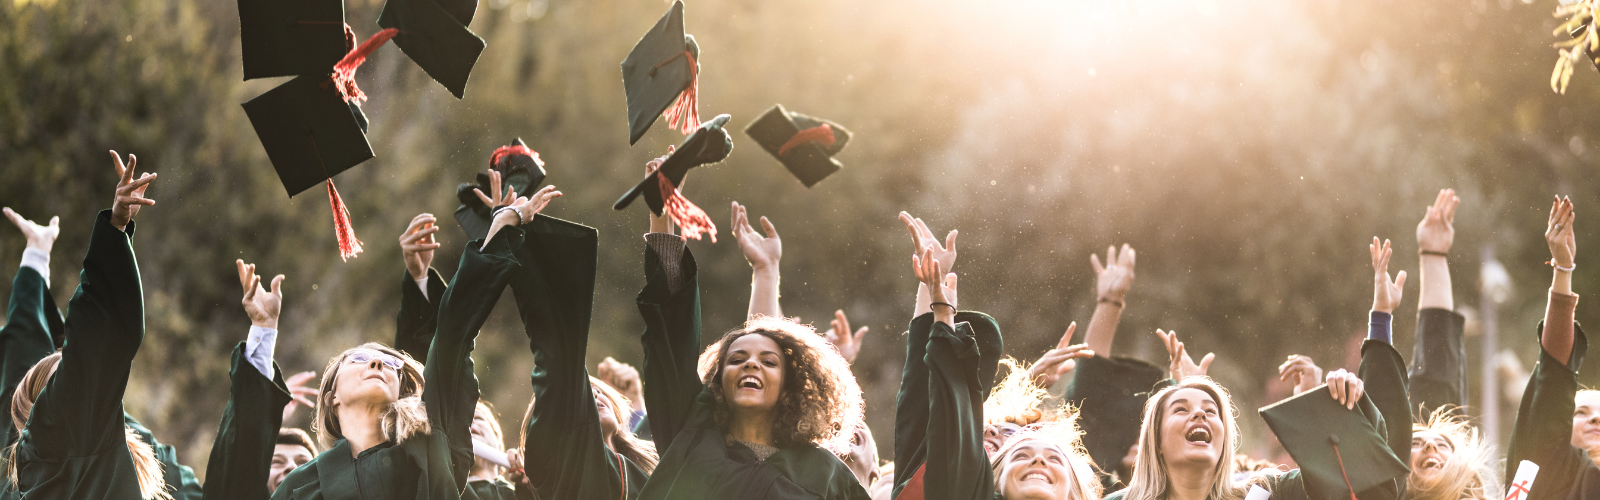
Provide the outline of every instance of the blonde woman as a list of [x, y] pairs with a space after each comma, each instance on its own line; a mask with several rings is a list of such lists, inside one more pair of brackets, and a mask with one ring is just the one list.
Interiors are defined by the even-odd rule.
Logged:
[[1014, 435], [993, 455], [992, 465], [995, 483], [994, 498], [1006, 500], [1090, 500], [1099, 498], [1102, 488], [1092, 462], [1082, 444], [1082, 432], [1078, 430], [1075, 416], [1069, 416], [1064, 419], [1030, 425]]
[[548, 186], [529, 198], [522, 198], [496, 211], [487, 238], [468, 242], [450, 290], [440, 298], [438, 326], [425, 366], [400, 352], [377, 343], [364, 344], [333, 357], [323, 374], [315, 421], [321, 440], [330, 447], [310, 462], [289, 473], [273, 494], [275, 500], [307, 500], [358, 497], [367, 499], [412, 498], [420, 500], [457, 499], [466, 485], [474, 460], [470, 430], [479, 393], [470, 355], [475, 336], [520, 264], [513, 253], [522, 245], [523, 233], [519, 227], [561, 194]]

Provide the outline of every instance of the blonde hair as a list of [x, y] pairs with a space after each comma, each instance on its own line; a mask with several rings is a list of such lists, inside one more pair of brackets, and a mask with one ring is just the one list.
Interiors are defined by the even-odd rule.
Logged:
[[[475, 407], [474, 414], [475, 419], [480, 417], [488, 423], [489, 435], [485, 437], [484, 442], [498, 451], [505, 452], [503, 431], [495, 415], [492, 405], [488, 401], [480, 399]], [[501, 475], [503, 468], [496, 464], [480, 457], [475, 457], [472, 471], [484, 470], [489, 473], [487, 477], [495, 477]]]
[[[156, 459], [154, 449], [131, 428], [123, 424], [126, 447], [135, 467], [135, 473], [142, 498], [146, 500], [173, 500], [163, 476], [163, 464]], [[35, 402], [55, 373], [62, 356], [59, 351], [42, 359], [29, 369], [19, 383], [12, 397], [10, 413], [14, 427], [19, 431], [24, 430]], [[7, 459], [6, 474], [13, 490], [20, 491], [19, 480], [18, 449], [20, 441], [9, 446], [5, 453]]]
[[1029, 373], [1029, 366], [1010, 357], [1000, 359], [999, 364], [1008, 368], [1009, 372], [1003, 380], [994, 386], [990, 394], [983, 404], [983, 413], [986, 426], [1004, 422], [1022, 426], [1043, 422], [1058, 421], [1068, 412], [1063, 404], [1053, 407], [1044, 405], [1050, 395], [1048, 391], [1035, 384]]
[[733, 417], [725, 399], [721, 377], [731, 344], [739, 338], [748, 335], [762, 335], [774, 341], [783, 355], [783, 381], [774, 412], [772, 434], [778, 448], [810, 443], [842, 457], [849, 455], [850, 439], [855, 423], [864, 421], [862, 394], [848, 363], [812, 327], [784, 318], [758, 316], [709, 345], [699, 358], [698, 367], [703, 382], [715, 398], [714, 421], [725, 430]]
[[380, 427], [389, 441], [400, 444], [414, 436], [430, 434], [430, 430], [425, 406], [420, 398], [424, 387], [423, 366], [408, 355], [380, 343], [368, 342], [331, 358], [326, 368], [321, 382], [313, 428], [324, 447], [331, 448], [336, 441], [344, 438], [337, 414], [337, 405], [334, 401], [339, 372], [346, 364], [345, 359], [356, 350], [371, 350], [394, 356], [402, 361], [402, 368], [397, 371], [400, 384], [399, 398], [388, 406], [381, 416]]
[[1237, 500], [1242, 498], [1242, 488], [1231, 481], [1236, 466], [1233, 456], [1237, 453], [1239, 431], [1235, 417], [1236, 409], [1227, 390], [1206, 376], [1190, 376], [1158, 392], [1146, 401], [1138, 443], [1138, 455], [1124, 500], [1159, 500], [1165, 498], [1169, 490], [1168, 471], [1161, 452], [1161, 429], [1166, 417], [1165, 409], [1173, 395], [1180, 390], [1195, 389], [1206, 393], [1216, 402], [1223, 427], [1216, 437], [1221, 453], [1212, 475], [1212, 483], [1207, 498], [1211, 500]]
[[998, 494], [1004, 479], [1001, 474], [1007, 462], [1006, 457], [1018, 446], [1030, 441], [1042, 441], [1055, 445], [1068, 456], [1066, 467], [1071, 475], [1068, 479], [1068, 500], [1098, 500], [1102, 491], [1098, 473], [1081, 439], [1083, 433], [1077, 425], [1076, 416], [1070, 415], [1059, 420], [1029, 425], [1009, 438], [991, 458], [991, 466], [994, 474], [995, 488]]
[[1439, 473], [1426, 480], [1413, 473], [1407, 479], [1408, 497], [1417, 500], [1491, 500], [1497, 498], [1500, 491], [1492, 448], [1466, 418], [1455, 413], [1456, 407], [1452, 405], [1438, 407], [1426, 418], [1419, 418], [1413, 425], [1413, 432], [1430, 431], [1438, 434], [1448, 441], [1452, 448], [1452, 453], [1442, 466]]
[[[613, 387], [601, 380], [591, 376], [589, 381], [597, 396], [608, 399], [611, 413], [619, 428], [609, 443], [614, 452], [626, 458], [640, 468], [647, 475], [652, 474], [660, 460], [653, 441], [636, 438], [627, 426], [632, 416], [631, 401]], [[536, 399], [530, 401], [522, 423], [522, 443], [526, 446], [528, 426], [531, 422]]]

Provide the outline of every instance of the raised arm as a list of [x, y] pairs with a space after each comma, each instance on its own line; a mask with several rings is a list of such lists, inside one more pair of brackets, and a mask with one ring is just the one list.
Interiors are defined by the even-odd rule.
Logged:
[[[942, 244], [934, 235], [930, 228], [922, 219], [913, 217], [909, 213], [901, 211], [898, 218], [904, 223], [911, 234], [915, 245], [913, 255], [919, 255], [924, 248], [932, 248], [932, 257], [939, 262], [944, 272], [951, 273], [957, 257], [956, 241], [959, 231], [951, 230]], [[913, 312], [913, 318], [931, 312], [931, 299], [925, 285], [919, 284], [917, 295]]]
[[112, 153], [119, 178], [112, 209], [100, 212], [96, 217], [77, 292], [71, 300], [65, 326], [67, 340], [55, 373], [35, 402], [28, 426], [30, 448], [40, 453], [39, 459], [57, 459], [97, 453], [102, 443], [122, 443], [124, 418], [121, 403], [128, 381], [130, 366], [144, 335], [144, 315], [139, 271], [130, 241], [135, 229], [133, 219], [141, 207], [155, 204], [143, 194], [157, 176], [147, 173], [135, 179], [136, 159], [131, 154], [126, 167], [118, 154]]
[[824, 339], [836, 348], [844, 359], [849, 363], [853, 363], [860, 351], [862, 341], [869, 328], [865, 326], [860, 327], [852, 332], [850, 323], [843, 310], [836, 310], [834, 319], [830, 321], [830, 328], [824, 334]]
[[275, 346], [283, 296], [281, 286], [283, 274], [272, 279], [270, 291], [262, 286], [253, 264], [246, 264], [241, 260], [235, 262], [244, 292], [241, 302], [252, 323], [248, 338], [234, 347], [230, 369], [230, 397], [217, 432], [208, 463], [208, 477], [203, 490], [205, 499], [267, 500], [271, 495], [268, 485], [272, 456], [282, 419], [282, 410], [291, 400], [291, 394], [274, 360]]
[[752, 273], [751, 296], [747, 315], [747, 319], [753, 319], [758, 316], [779, 317], [783, 316], [779, 299], [780, 293], [780, 275], [779, 264], [782, 254], [782, 245], [781, 240], [773, 224], [764, 215], [759, 219], [766, 235], [757, 232], [750, 224], [746, 207], [735, 201], [731, 204], [732, 222], [731, 227], [744, 256], [751, 267]]
[[19, 229], [27, 241], [21, 265], [14, 279], [5, 324], [0, 329], [0, 430], [3, 434], [5, 446], [14, 443], [18, 433], [11, 421], [10, 406], [12, 395], [21, 379], [32, 366], [55, 351], [52, 330], [60, 330], [61, 319], [49, 290], [49, 255], [59, 231], [59, 217], [53, 217], [48, 226], [41, 226], [20, 216], [9, 208], [4, 208], [3, 212]]
[[[645, 235], [646, 244], [644, 264], [646, 284], [635, 300], [646, 326], [641, 338], [644, 354], [643, 373], [644, 395], [651, 412], [649, 420], [651, 436], [659, 450], [666, 450], [687, 421], [695, 399], [704, 388], [699, 376], [697, 363], [700, 352], [701, 312], [696, 263], [681, 237], [675, 234], [670, 218], [651, 215], [651, 232]], [[662, 157], [647, 164], [647, 173], [659, 167]]]
[[1460, 201], [1452, 189], [1442, 189], [1431, 206], [1427, 207], [1423, 220], [1418, 224], [1416, 232], [1421, 264], [1419, 309], [1434, 309], [1453, 310], [1453, 288], [1448, 263], [1448, 256], [1453, 243], [1454, 230], [1453, 225], [1455, 213]]
[[[1409, 395], [1405, 361], [1392, 346], [1392, 314], [1403, 298], [1403, 286], [1407, 277], [1405, 271], [1401, 271], [1391, 278], [1388, 269], [1393, 253], [1391, 242], [1374, 237], [1368, 248], [1373, 272], [1374, 301], [1369, 315], [1370, 331], [1361, 348], [1361, 362], [1358, 372], [1372, 403], [1381, 414], [1386, 430], [1385, 434], [1390, 450], [1404, 463], [1409, 463], [1411, 449], [1412, 405]], [[1334, 386], [1331, 374], [1329, 380], [1330, 390]]]
[[1563, 364], [1567, 364], [1573, 356], [1574, 331], [1572, 327], [1577, 297], [1572, 290], [1572, 272], [1575, 268], [1575, 238], [1573, 228], [1575, 213], [1569, 198], [1559, 198], [1554, 202], [1545, 237], [1552, 256], [1550, 263], [1554, 268], [1549, 300], [1547, 306], [1541, 343], [1542, 347]]
[[396, 324], [395, 348], [417, 359], [427, 359], [428, 351], [437, 327], [437, 304], [446, 289], [446, 283], [431, 266], [435, 250], [440, 247], [436, 235], [439, 228], [433, 215], [425, 213], [415, 216], [399, 239], [400, 246], [407, 271], [401, 280], [402, 300]]
[[1091, 254], [1091, 263], [1097, 275], [1097, 304], [1086, 331], [1085, 342], [1089, 349], [1103, 356], [1111, 356], [1116, 329], [1125, 306], [1126, 295], [1132, 284], [1137, 253], [1128, 245], [1124, 244], [1118, 253], [1116, 246], [1108, 247], [1106, 261], [1103, 265], [1096, 255]]
[[[1410, 400], [1425, 415], [1442, 406], [1452, 406], [1458, 409], [1466, 404], [1467, 377], [1464, 335], [1465, 318], [1453, 310], [1453, 290], [1447, 257], [1453, 244], [1455, 211], [1461, 200], [1449, 188], [1440, 191], [1433, 205], [1429, 206], [1417, 228], [1417, 239], [1420, 258], [1420, 296], [1412, 361], [1409, 377]], [[1374, 327], [1380, 318], [1374, 313]]]

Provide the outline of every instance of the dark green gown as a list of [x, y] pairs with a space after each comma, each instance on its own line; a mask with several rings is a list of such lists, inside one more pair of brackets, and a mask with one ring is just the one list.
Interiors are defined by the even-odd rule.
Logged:
[[646, 325], [642, 340], [645, 356], [643, 378], [652, 436], [663, 458], [638, 497], [645, 499], [743, 500], [838, 499], [868, 499], [868, 495], [847, 465], [830, 451], [811, 445], [785, 446], [762, 462], [745, 444], [727, 444], [723, 432], [713, 420], [714, 396], [702, 385], [697, 372], [697, 361], [700, 350], [700, 303], [694, 259], [686, 248], [676, 268], [685, 283], [675, 293], [669, 289], [667, 271], [656, 251], [646, 245], [646, 285], [636, 300]]
[[[41, 359], [53, 353], [57, 347], [50, 334], [60, 330], [61, 319], [43, 276], [30, 267], [21, 267], [14, 279], [8, 309], [6, 324], [0, 328], [0, 425], [3, 429], [7, 448], [14, 443], [20, 434], [11, 418], [10, 405], [13, 394], [25, 373]], [[0, 499], [14, 499], [18, 494], [10, 487], [9, 478], [0, 473]], [[0, 471], [4, 468], [6, 455], [0, 453]]]
[[[538, 452], [526, 454], [525, 472], [536, 492], [524, 492], [524, 498], [587, 500], [635, 499], [649, 476], [638, 465], [607, 447], [602, 436], [594, 393], [585, 365], [597, 266], [597, 231], [588, 227], [538, 214], [526, 228], [528, 235], [519, 260], [526, 263], [512, 285], [536, 365], [531, 375], [535, 405], [527, 427], [524, 449]], [[620, 432], [627, 432], [627, 422], [618, 422]]]
[[1419, 310], [1412, 366], [1409, 374], [1411, 403], [1421, 406], [1421, 414], [1425, 416], [1441, 406], [1452, 405], [1459, 408], [1466, 404], [1467, 377], [1466, 368], [1466, 350], [1464, 342], [1464, 317], [1453, 311], [1436, 308]]
[[1137, 443], [1144, 406], [1149, 396], [1165, 385], [1166, 369], [1137, 359], [1099, 355], [1077, 361], [1073, 376], [1066, 390], [1065, 398], [1077, 411], [1084, 447], [1098, 468], [1103, 491], [1113, 491], [1125, 487], [1114, 474], [1130, 447]]
[[66, 340], [57, 370], [37, 399], [25, 429], [17, 439], [18, 475], [17, 487], [21, 498], [58, 499], [139, 499], [141, 495], [133, 461], [126, 448], [122, 397], [127, 385], [131, 364], [144, 336], [144, 315], [139, 273], [131, 242], [136, 224], [130, 222], [124, 232], [111, 226], [109, 210], [100, 212], [94, 222], [78, 290], [74, 295], [64, 324]]
[[282, 419], [282, 410], [292, 399], [277, 363], [272, 364], [274, 376], [268, 380], [245, 356], [246, 342], [239, 342], [233, 350], [230, 368], [230, 398], [220, 423], [208, 462], [208, 480], [204, 485], [204, 498], [211, 500], [266, 500], [272, 495], [267, 486], [273, 453]]
[[[956, 328], [934, 321], [932, 312], [918, 316], [909, 324], [905, 366], [897, 400], [894, 452], [897, 466], [907, 472], [895, 476], [894, 497], [903, 500], [942, 499], [988, 499], [994, 497], [994, 481], [988, 455], [984, 448], [984, 423], [983, 404], [991, 386], [1003, 344], [999, 329], [993, 318], [978, 312], [961, 312], [956, 315]], [[902, 495], [908, 484], [914, 484], [909, 493]]]
[[[1506, 459], [1506, 478], [1512, 478], [1522, 459], [1534, 462], [1540, 469], [1532, 488], [1524, 498], [1528, 500], [1572, 500], [1600, 498], [1600, 471], [1584, 450], [1571, 444], [1576, 393], [1578, 389], [1577, 374], [1587, 352], [1587, 338], [1580, 326], [1575, 323], [1571, 358], [1568, 364], [1561, 363], [1541, 347], [1538, 361], [1528, 382], [1518, 410]], [[1543, 324], [1537, 333], [1542, 336]]]
[[461, 498], [473, 460], [470, 427], [480, 392], [470, 356], [477, 334], [498, 298], [519, 267], [512, 251], [522, 244], [522, 230], [510, 226], [501, 230], [484, 250], [480, 251], [481, 240], [468, 242], [452, 285], [440, 300], [438, 326], [424, 368], [425, 387], [422, 397], [432, 433], [414, 437], [401, 444], [386, 443], [364, 451], [353, 459], [348, 441], [341, 439], [331, 448], [289, 474], [274, 493], [274, 500], [405, 500], [455, 500]]

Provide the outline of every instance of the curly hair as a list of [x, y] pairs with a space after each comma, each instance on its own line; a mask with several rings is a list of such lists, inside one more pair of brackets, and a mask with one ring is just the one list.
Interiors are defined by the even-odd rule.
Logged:
[[846, 361], [812, 327], [784, 318], [758, 316], [709, 345], [699, 358], [699, 372], [705, 385], [715, 397], [714, 421], [726, 431], [732, 419], [732, 412], [725, 398], [721, 375], [731, 344], [739, 338], [748, 335], [762, 335], [774, 341], [783, 355], [783, 381], [775, 408], [772, 434], [778, 448], [811, 443], [842, 457], [849, 453], [850, 430], [863, 419], [862, 393]]
[[1498, 461], [1494, 459], [1492, 447], [1465, 418], [1455, 413], [1456, 406], [1446, 405], [1435, 409], [1431, 414], [1417, 420], [1413, 425], [1413, 432], [1430, 431], [1438, 434], [1450, 443], [1453, 451], [1439, 472], [1426, 480], [1415, 474], [1410, 475], [1407, 480], [1409, 497], [1421, 500], [1486, 500], [1496, 498], [1501, 490], [1498, 483], [1497, 472]]

